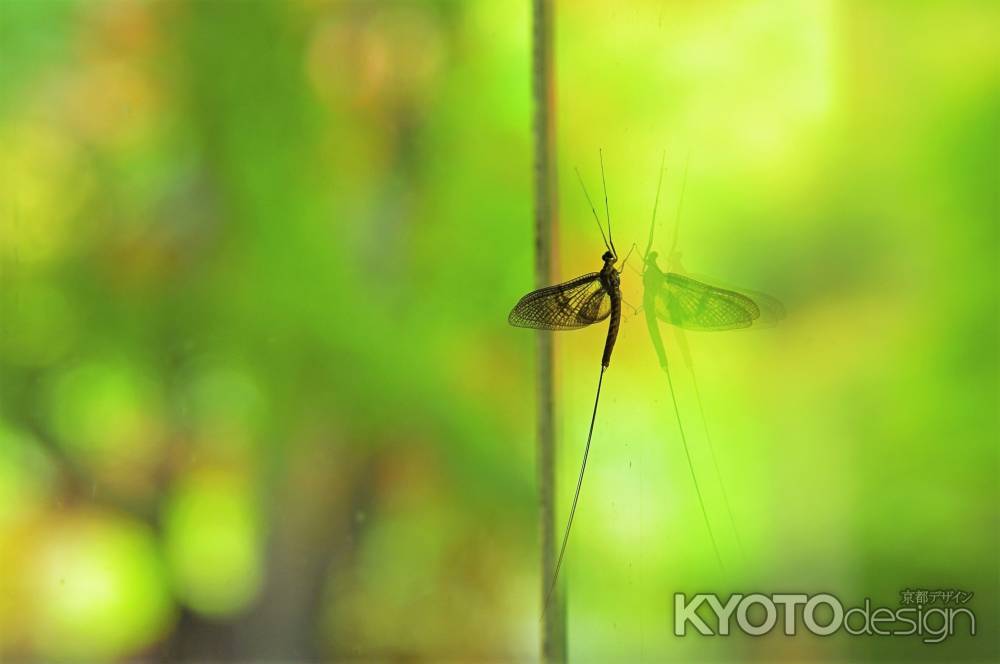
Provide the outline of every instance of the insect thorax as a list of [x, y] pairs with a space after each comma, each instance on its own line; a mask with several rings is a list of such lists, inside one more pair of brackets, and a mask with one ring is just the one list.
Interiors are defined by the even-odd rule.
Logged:
[[610, 263], [606, 263], [602, 269], [600, 275], [600, 277], [602, 284], [609, 293], [617, 293], [620, 285], [620, 274]]

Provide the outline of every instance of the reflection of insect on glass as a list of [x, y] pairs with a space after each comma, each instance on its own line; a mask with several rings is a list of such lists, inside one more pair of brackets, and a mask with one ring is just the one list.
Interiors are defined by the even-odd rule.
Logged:
[[[761, 293], [748, 294], [710, 285], [674, 271], [662, 271], [657, 262], [658, 254], [652, 248], [660, 189], [662, 185], [663, 167], [661, 163], [660, 177], [647, 246], [644, 254], [643, 287], [643, 308], [650, 338], [667, 379], [682, 442], [708, 535], [720, 566], [724, 566], [708, 516], [692, 461], [680, 415], [664, 344], [660, 334], [658, 320], [671, 324], [677, 328], [698, 331], [718, 331], [745, 328], [756, 324], [777, 322], [785, 313], [777, 300]], [[742, 546], [709, 433], [703, 405], [689, 350], [683, 334], [678, 329], [677, 340], [686, 364], [690, 372], [709, 450], [732, 528], [741, 552]], [[677, 245], [683, 187], [678, 205], [677, 217], [669, 268], [681, 270]]]
[[647, 254], [643, 276], [644, 292], [644, 305], [652, 305], [647, 311], [647, 316], [654, 315], [662, 321], [690, 330], [700, 330], [704, 331], [737, 329], [751, 326], [760, 316], [760, 309], [753, 299], [740, 293], [706, 284], [681, 274], [661, 271], [657, 263], [658, 254], [654, 251]]
[[[649, 323], [654, 316], [662, 321], [688, 330], [707, 331], [731, 330], [748, 327], [760, 322], [773, 322], [784, 315], [782, 307], [774, 298], [760, 293], [742, 292], [710, 285], [673, 271], [663, 272], [657, 264], [658, 253], [651, 250], [655, 227], [656, 204], [654, 205], [653, 220], [644, 257], [645, 268], [642, 275], [644, 290], [644, 310]], [[679, 267], [679, 254], [676, 250], [677, 234], [676, 230], [670, 258], [675, 267]], [[654, 343], [662, 365], [666, 361], [660, 345]], [[658, 186], [656, 201], [658, 205], [659, 193]]]
[[569, 330], [582, 328], [610, 318], [592, 416], [582, 462], [551, 585], [548, 591], [543, 609], [547, 607], [552, 593], [556, 586], [561, 565], [568, 541], [587, 463], [604, 371], [608, 368], [620, 325], [621, 311], [620, 273], [614, 266], [618, 259], [611, 235], [611, 228], [606, 186], [604, 179], [603, 158], [601, 158], [602, 183], [604, 188], [608, 233], [606, 238], [593, 204], [580, 177], [580, 182], [599, 228], [607, 250], [602, 257], [604, 264], [600, 272], [589, 273], [566, 282], [536, 290], [522, 297], [510, 313], [508, 320], [510, 325], [545, 330]]

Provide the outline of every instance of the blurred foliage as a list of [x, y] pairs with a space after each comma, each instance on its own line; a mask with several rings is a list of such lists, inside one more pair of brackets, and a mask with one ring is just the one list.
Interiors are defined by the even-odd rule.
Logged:
[[[538, 605], [533, 436], [532, 334], [506, 326], [507, 309], [532, 285], [530, 6], [498, 0], [456, 2], [4, 0], [0, 8], [0, 659], [235, 659], [526, 659], [536, 653]], [[597, 270], [602, 249], [571, 167], [597, 185], [597, 148], [604, 147], [616, 244], [645, 243], [662, 149], [668, 164], [655, 247], [666, 257], [676, 221], [686, 269], [775, 294], [789, 309], [780, 326], [758, 332], [664, 335], [668, 356], [690, 349], [694, 374], [679, 369], [675, 384], [726, 569], [716, 566], [697, 505], [663, 376], [639, 316], [627, 315], [608, 378], [568, 561], [570, 654], [601, 660], [989, 660], [997, 656], [998, 590], [998, 129], [1000, 62], [996, 3], [734, 2], [556, 3], [560, 202], [559, 276]], [[982, 633], [929, 648], [913, 638], [673, 638], [672, 592], [834, 591], [846, 602], [895, 602], [906, 587], [971, 589]], [[576, 476], [604, 331], [591, 330], [558, 336], [562, 496]], [[745, 553], [737, 547], [699, 428], [692, 376], [697, 378]], [[624, 298], [641, 303], [641, 278], [625, 270]], [[680, 211], [684, 164], [691, 164]]]

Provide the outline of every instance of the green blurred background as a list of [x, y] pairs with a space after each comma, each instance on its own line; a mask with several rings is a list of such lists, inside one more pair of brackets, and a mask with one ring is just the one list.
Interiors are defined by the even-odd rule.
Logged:
[[[534, 333], [506, 325], [508, 308], [533, 285], [531, 15], [528, 2], [126, 1], [1, 0], [0, 34], [0, 660], [228, 660], [503, 661], [537, 657], [539, 598], [534, 429]], [[668, 253], [687, 163], [679, 245], [686, 269], [777, 296], [788, 310], [780, 325], [759, 331], [686, 335], [736, 527], [729, 523], [694, 399], [692, 375], [676, 362], [675, 387], [725, 569], [717, 565], [697, 503], [665, 382], [641, 318], [629, 309], [604, 387], [591, 460], [566, 564], [570, 658], [582, 661], [994, 661], [998, 654], [998, 185], [1000, 181], [1000, 11], [994, 2], [566, 2], [556, 4], [557, 127], [560, 204], [557, 278], [597, 270], [603, 248], [571, 168], [599, 191], [598, 148], [604, 149], [616, 245], [645, 244], [662, 150], [667, 167], [654, 249]], [[913, 637], [673, 637], [673, 592], [834, 592], [847, 604], [897, 605], [903, 588], [971, 590], [980, 633], [929, 647]], [[564, 514], [586, 433], [604, 329], [557, 335], [561, 501]], [[624, 298], [641, 304], [641, 279], [625, 268]], [[678, 357], [678, 338], [664, 327], [668, 354]]]

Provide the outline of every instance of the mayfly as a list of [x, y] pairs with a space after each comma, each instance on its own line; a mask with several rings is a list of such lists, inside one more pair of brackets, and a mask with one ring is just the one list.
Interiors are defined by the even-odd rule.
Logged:
[[[724, 568], [695, 472], [681, 418], [665, 348], [659, 330], [658, 319], [681, 329], [704, 331], [730, 330], [749, 327], [762, 320], [762, 311], [766, 314], [763, 320], [772, 321], [784, 315], [781, 306], [775, 299], [756, 293], [760, 302], [742, 293], [709, 285], [676, 272], [661, 270], [657, 262], [658, 254], [652, 250], [656, 217], [664, 169], [661, 162], [660, 177], [655, 200], [648, 242], [644, 253], [643, 286], [643, 309], [650, 338], [666, 376], [682, 442], [706, 528], [720, 568]], [[727, 511], [737, 542], [741, 544], [710, 438], [689, 352], [685, 343], [681, 343], [683, 355], [694, 380], [696, 394], [710, 452]], [[685, 166], [684, 180], [678, 205], [671, 259], [676, 264], [677, 225], [679, 221], [688, 171]]]
[[578, 172], [578, 177], [605, 244], [606, 252], [602, 255], [603, 265], [599, 272], [592, 272], [563, 283], [535, 290], [522, 297], [509, 314], [508, 322], [513, 326], [547, 330], [570, 330], [582, 328], [610, 318], [602, 359], [595, 400], [582, 461], [551, 584], [545, 599], [546, 608], [556, 586], [576, 510], [589, 453], [604, 372], [608, 367], [620, 327], [622, 298], [620, 290], [620, 271], [614, 267], [618, 257], [611, 234], [611, 226], [602, 154], [601, 156], [601, 174], [605, 198], [608, 232], [605, 236], [600, 220]]

